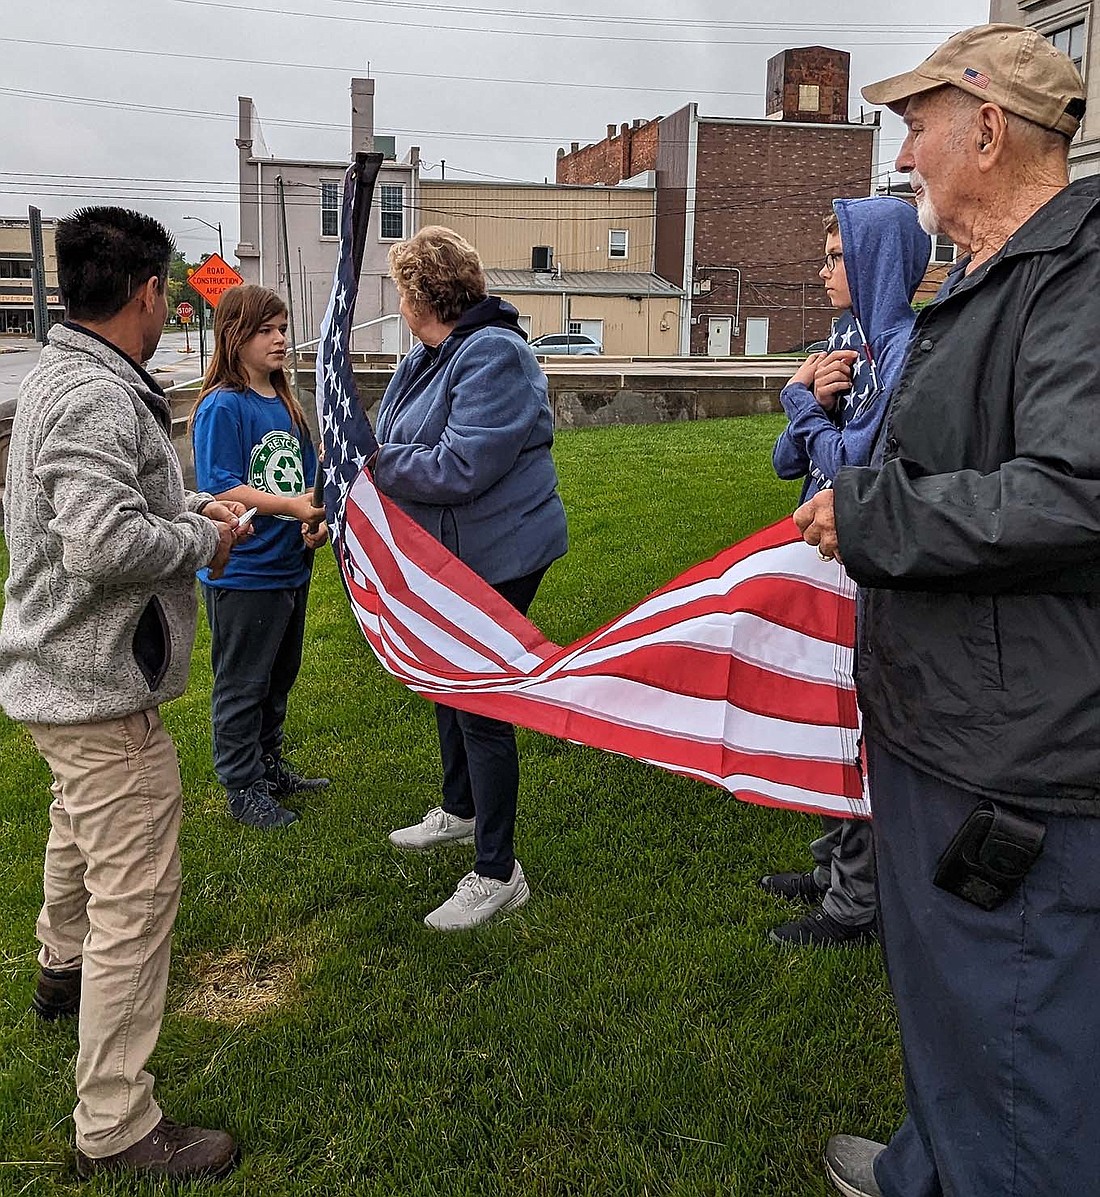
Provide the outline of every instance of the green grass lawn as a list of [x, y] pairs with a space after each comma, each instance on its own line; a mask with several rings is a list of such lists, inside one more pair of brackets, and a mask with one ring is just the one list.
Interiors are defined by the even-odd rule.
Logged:
[[[831, 1131], [887, 1136], [903, 1112], [895, 1017], [876, 950], [784, 955], [765, 941], [766, 930], [795, 912], [754, 885], [763, 872], [806, 865], [816, 819], [744, 805], [717, 790], [630, 761], [521, 731], [522, 784], [516, 848], [532, 887], [532, 903], [503, 923], [460, 937], [430, 933], [420, 922], [471, 865], [468, 847], [411, 857], [390, 848], [385, 835], [437, 803], [439, 767], [431, 707], [384, 676], [352, 622], [329, 553], [318, 554], [303, 672], [292, 700], [287, 734], [296, 764], [334, 777], [330, 790], [301, 802], [302, 822], [283, 834], [262, 835], [229, 822], [210, 762], [208, 634], [201, 626], [189, 693], [164, 711], [180, 749], [187, 805], [181, 846], [185, 877], [166, 1021], [152, 1065], [160, 1101], [172, 1117], [231, 1129], [244, 1145], [244, 1165], [219, 1191], [239, 1195], [356, 1194], [364, 1197], [622, 1195], [626, 1197], [825, 1197], [820, 1155]], [[679, 572], [792, 509], [798, 490], [771, 475], [769, 450], [783, 418], [769, 417], [562, 433], [556, 449], [573, 547], [550, 571], [530, 614], [551, 638], [564, 643], [606, 621]], [[21, 729], [0, 725], [0, 969], [0, 1194], [130, 1193], [154, 1188], [109, 1180], [77, 1187], [69, 1168], [75, 1027], [40, 1025], [27, 1010], [36, 968], [34, 936], [47, 817], [48, 773]]]

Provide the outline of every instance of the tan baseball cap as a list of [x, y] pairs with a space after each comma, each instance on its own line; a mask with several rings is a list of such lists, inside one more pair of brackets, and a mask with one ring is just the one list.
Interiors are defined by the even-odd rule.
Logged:
[[870, 103], [901, 111], [909, 97], [948, 84], [1040, 125], [1071, 137], [1078, 131], [1085, 109], [1085, 92], [1081, 76], [1071, 60], [1035, 30], [1009, 24], [985, 24], [955, 34], [914, 70], [864, 87], [861, 94]]

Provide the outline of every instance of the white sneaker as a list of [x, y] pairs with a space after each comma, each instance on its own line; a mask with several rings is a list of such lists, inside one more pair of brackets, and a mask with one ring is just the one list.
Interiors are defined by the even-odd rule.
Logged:
[[424, 851], [446, 843], [460, 843], [473, 842], [476, 819], [462, 819], [448, 813], [438, 806], [429, 811], [418, 824], [391, 832], [388, 838], [396, 847], [413, 851]]
[[426, 925], [436, 930], [449, 931], [466, 930], [485, 923], [499, 913], [520, 908], [530, 899], [530, 890], [518, 860], [509, 880], [505, 882], [470, 872], [460, 881], [453, 896], [425, 918]]

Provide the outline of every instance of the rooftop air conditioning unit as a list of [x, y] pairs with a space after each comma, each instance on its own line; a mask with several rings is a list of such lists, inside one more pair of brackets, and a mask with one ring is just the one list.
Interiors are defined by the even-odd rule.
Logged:
[[553, 248], [548, 246], [533, 246], [532, 251], [532, 271], [540, 273], [550, 273], [553, 269]]

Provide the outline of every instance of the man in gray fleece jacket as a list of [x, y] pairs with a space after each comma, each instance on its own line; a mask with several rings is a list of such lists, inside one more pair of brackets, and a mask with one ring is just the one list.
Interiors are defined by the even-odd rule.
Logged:
[[141, 365], [155, 351], [167, 313], [166, 284], [173, 243], [164, 227], [144, 215], [116, 208], [91, 208], [57, 223], [58, 276], [69, 320], [52, 329], [38, 364], [22, 384], [12, 434], [4, 500], [4, 529], [11, 561], [0, 631], [0, 702], [10, 717], [24, 723], [53, 774], [43, 905], [37, 925], [41, 969], [33, 1007], [45, 1020], [80, 1012], [75, 1121], [78, 1172], [137, 1171], [184, 1179], [228, 1173], [235, 1160], [236, 1146], [226, 1133], [176, 1125], [161, 1114], [145, 1064], [157, 1041], [165, 1004], [171, 935], [181, 889], [178, 842], [182, 796], [177, 754], [157, 709], [185, 689], [196, 622], [195, 570], [225, 565], [243, 507], [186, 491], [171, 440], [169, 402]]

